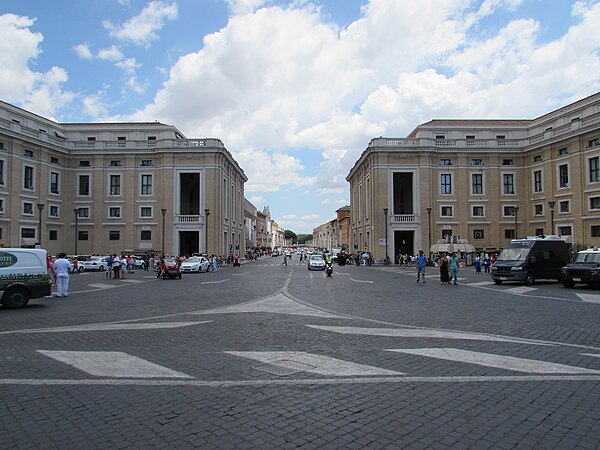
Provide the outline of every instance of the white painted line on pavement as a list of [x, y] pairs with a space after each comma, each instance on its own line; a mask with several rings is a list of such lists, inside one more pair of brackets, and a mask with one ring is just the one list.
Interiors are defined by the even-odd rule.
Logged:
[[285, 368], [327, 376], [369, 376], [402, 375], [402, 372], [395, 371], [351, 362], [325, 356], [312, 354], [304, 352], [245, 352], [229, 351], [225, 353]]
[[98, 376], [116, 378], [193, 378], [185, 374], [172, 370], [137, 357], [121, 352], [90, 352], [68, 351], [56, 351], [38, 350], [38, 352], [48, 357], [64, 363], [70, 366], [94, 376]]
[[351, 278], [350, 279], [351, 281], [359, 283], [367, 283], [372, 284], [373, 282], [374, 281], [362, 280], [358, 280]]
[[225, 279], [217, 281], [211, 281], [203, 282], [200, 284], [219, 284], [228, 281], [228, 279]]
[[96, 283], [94, 284], [89, 284], [88, 286], [101, 289], [106, 289], [115, 287], [115, 285], [113, 285], [102, 283]]
[[523, 294], [538, 290], [535, 288], [524, 286], [519, 286], [517, 287], [512, 288], [508, 289], [502, 291], [505, 292], [516, 294]]
[[487, 286], [496, 284], [492, 281], [479, 281], [481, 282], [465, 283], [465, 285], [472, 286]]
[[583, 301], [585, 302], [596, 303], [600, 303], [600, 295], [594, 294], [577, 293], [576, 295]]
[[553, 345], [526, 339], [514, 338], [474, 333], [429, 329], [401, 328], [374, 328], [354, 327], [332, 326], [308, 325], [308, 327], [325, 331], [329, 331], [342, 334], [379, 336], [390, 337], [419, 338], [430, 338], [449, 339], [466, 340], [489, 341], [500, 342], [523, 343], [538, 345]]
[[476, 352], [453, 348], [419, 348], [417, 349], [386, 349], [387, 351], [417, 355], [439, 359], [472, 364], [527, 373], [560, 374], [600, 374], [600, 371], [589, 369], [548, 362], [507, 356]]
[[8, 331], [0, 332], [0, 335], [7, 334], [25, 334], [46, 333], [69, 332], [105, 331], [124, 330], [143, 330], [162, 329], [177, 328], [213, 322], [209, 320], [207, 321], [183, 322], [151, 323], [128, 322], [120, 323], [108, 323], [90, 324], [67, 326], [48, 328], [32, 329]]
[[586, 356], [587, 356], [600, 358], [600, 354], [583, 353], [580, 354]]
[[143, 283], [143, 281], [142, 280], [130, 279], [120, 279], [120, 281], [128, 283]]
[[234, 274], [231, 275], [235, 276], [241, 276], [246, 275], [250, 272], [245, 272], [244, 273]]

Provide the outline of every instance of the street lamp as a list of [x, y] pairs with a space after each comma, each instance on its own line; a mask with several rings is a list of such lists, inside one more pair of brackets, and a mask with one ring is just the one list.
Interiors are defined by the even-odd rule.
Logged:
[[162, 217], [162, 255], [164, 258], [165, 254], [165, 216], [167, 211], [166, 207], [161, 209]]
[[78, 222], [79, 212], [79, 208], [74, 208], [73, 210], [75, 217], [75, 246], [74, 244], [75, 250], [75, 255], [79, 254], [78, 253]]
[[383, 211], [384, 211], [385, 221], [385, 246], [386, 250], [385, 265], [389, 264], [388, 247], [388, 218], [387, 220], [388, 214], [388, 208], [384, 208]]
[[206, 253], [208, 257], [208, 218], [210, 214], [210, 210], [208, 208], [204, 210], [205, 214], [205, 241]]
[[515, 219], [515, 239], [519, 238], [518, 237], [518, 216], [519, 208], [520, 207], [516, 206], [513, 208]]
[[555, 210], [554, 210], [556, 202], [554, 201], [549, 201], [548, 204], [550, 208], [551, 216], [551, 230], [550, 234], [552, 235], [555, 233], [554, 230], [554, 216]]
[[431, 257], [431, 243], [432, 239], [431, 230], [431, 215], [432, 209], [433, 208], [430, 207], [426, 208], [426, 209], [428, 216], [428, 250], [427, 254]]
[[39, 211], [39, 230], [38, 243], [41, 249], [42, 247], [42, 212], [45, 206], [44, 204], [39, 203], [38, 202], [37, 207]]

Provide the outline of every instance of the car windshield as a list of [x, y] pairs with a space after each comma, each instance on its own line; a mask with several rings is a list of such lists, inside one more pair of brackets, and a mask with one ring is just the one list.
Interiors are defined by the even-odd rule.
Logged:
[[199, 257], [188, 257], [185, 262], [190, 263], [194, 263], [201, 262], [201, 258]]
[[320, 255], [312, 255], [310, 258], [311, 261], [323, 261], [323, 257]]
[[500, 254], [497, 259], [499, 261], [525, 261], [530, 250], [529, 248], [505, 248]]
[[600, 253], [579, 253], [575, 261], [577, 263], [600, 263]]

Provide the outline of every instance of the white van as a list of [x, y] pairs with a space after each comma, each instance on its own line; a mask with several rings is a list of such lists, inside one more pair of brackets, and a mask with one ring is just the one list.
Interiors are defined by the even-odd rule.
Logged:
[[51, 284], [47, 268], [47, 250], [39, 249], [9, 248], [0, 248], [0, 304], [9, 309], [25, 307], [31, 298], [38, 298], [51, 295]]

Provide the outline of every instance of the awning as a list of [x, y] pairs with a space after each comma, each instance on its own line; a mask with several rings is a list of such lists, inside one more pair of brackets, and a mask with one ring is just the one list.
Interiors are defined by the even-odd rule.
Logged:
[[476, 251], [475, 247], [471, 244], [467, 243], [439, 243], [431, 246], [430, 253], [451, 253], [455, 252], [468, 253], [475, 253]]

